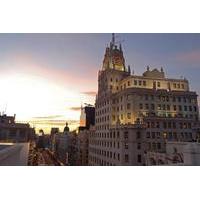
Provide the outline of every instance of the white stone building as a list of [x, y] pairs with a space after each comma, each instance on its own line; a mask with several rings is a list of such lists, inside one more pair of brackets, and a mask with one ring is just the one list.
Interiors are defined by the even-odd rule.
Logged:
[[162, 152], [166, 151], [165, 141], [192, 141], [197, 138], [195, 129], [199, 120], [199, 116], [197, 98], [197, 93], [189, 90], [189, 82], [185, 78], [177, 79], [172, 79], [166, 78], [163, 68], [159, 70], [155, 68], [151, 70], [148, 66], [146, 71], [140, 76], [132, 74], [130, 68], [125, 66], [125, 61], [121, 45], [117, 46], [115, 43], [114, 33], [109, 47], [106, 48], [102, 69], [98, 73], [98, 93], [96, 98], [95, 111], [95, 127], [96, 131], [89, 136], [89, 165], [145, 165], [145, 154], [147, 151]]

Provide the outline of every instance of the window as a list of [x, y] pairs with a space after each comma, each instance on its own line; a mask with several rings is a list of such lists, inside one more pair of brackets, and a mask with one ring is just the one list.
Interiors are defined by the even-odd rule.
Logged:
[[124, 147], [125, 149], [129, 149], [127, 148], [129, 147], [127, 142], [125, 142]]
[[174, 82], [173, 87], [176, 88], [176, 83], [175, 84]]
[[118, 160], [120, 160], [120, 154], [118, 152]]
[[143, 81], [139, 80], [139, 84], [141, 87], [142, 83], [142, 82]]
[[146, 81], [143, 81], [143, 86], [146, 86]]
[[187, 106], [184, 106], [184, 111], [187, 111]]
[[129, 161], [129, 155], [127, 154], [125, 154], [125, 162], [128, 163]]
[[141, 155], [139, 153], [137, 157], [137, 162], [140, 163], [141, 163]]
[[128, 131], [124, 132], [124, 139], [128, 139], [128, 132], [126, 132]]
[[137, 148], [138, 150], [141, 149], [141, 143], [137, 143]]
[[161, 135], [160, 132], [157, 132], [157, 138], [160, 138]]
[[143, 104], [139, 104], [139, 108], [142, 109], [143, 109]]
[[173, 108], [175, 112], [176, 110], [176, 105], [173, 105]]
[[155, 109], [155, 105], [153, 104], [151, 104], [151, 109], [154, 110]]
[[131, 119], [131, 113], [127, 113], [127, 118], [130, 119]]
[[146, 132], [146, 138], [150, 138], [150, 132]]
[[165, 109], [166, 111], [166, 107], [164, 103], [162, 106], [164, 111]]
[[134, 85], [137, 85], [137, 80], [134, 80]]
[[141, 138], [141, 135], [139, 131], [137, 132], [136, 133], [136, 138], [139, 139]]
[[127, 109], [130, 109], [131, 105], [129, 102], [127, 105]]
[[167, 105], [167, 109], [169, 112], [170, 108], [170, 105]]
[[163, 128], [167, 129], [165, 128], [167, 128], [167, 123], [165, 122], [163, 122]]
[[152, 132], [151, 135], [154, 140], [155, 138], [155, 132]]
[[157, 82], [157, 86], [160, 87], [160, 82]]
[[128, 86], [130, 86], [130, 81], [128, 81]]

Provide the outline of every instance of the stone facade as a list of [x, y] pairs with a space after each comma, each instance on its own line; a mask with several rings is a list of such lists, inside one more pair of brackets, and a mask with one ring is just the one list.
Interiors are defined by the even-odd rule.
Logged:
[[[189, 82], [185, 78], [177, 79], [172, 79], [166, 78], [163, 68], [150, 70], [149, 66], [141, 77], [130, 73], [130, 67], [126, 68], [121, 45], [118, 50], [113, 38], [110, 46], [106, 50], [103, 66], [98, 75], [98, 93], [96, 98], [95, 111], [95, 127], [96, 131], [90, 135], [89, 146], [89, 165], [145, 165], [145, 153], [150, 150], [157, 152], [166, 152], [165, 140], [176, 141], [192, 141], [197, 138], [197, 134], [195, 130], [199, 120], [199, 116], [197, 98], [197, 93], [189, 90]], [[117, 50], [122, 53], [115, 57]], [[118, 63], [117, 68], [115, 63]]]

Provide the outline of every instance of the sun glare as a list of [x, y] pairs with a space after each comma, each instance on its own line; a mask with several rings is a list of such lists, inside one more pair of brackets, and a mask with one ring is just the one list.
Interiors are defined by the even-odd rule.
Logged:
[[0, 111], [12, 115], [15, 113], [17, 114], [17, 120], [22, 120], [26, 121], [35, 119], [36, 120], [43, 118], [50, 119], [67, 120], [79, 120], [80, 113], [69, 108], [81, 105], [81, 96], [78, 92], [72, 91], [69, 89], [53, 83], [48, 80], [38, 76], [29, 75], [25, 74], [12, 74], [10, 75], [1, 77], [0, 82], [0, 90], [2, 95], [0, 95]]

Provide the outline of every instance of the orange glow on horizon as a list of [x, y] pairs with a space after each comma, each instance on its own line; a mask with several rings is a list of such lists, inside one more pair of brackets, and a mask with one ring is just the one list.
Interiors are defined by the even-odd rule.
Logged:
[[41, 128], [48, 130], [49, 133], [51, 127], [59, 127], [61, 132], [64, 126], [66, 121], [69, 121], [69, 127], [73, 130], [80, 124], [76, 123], [70, 124], [70, 121], [74, 120], [78, 122], [80, 117], [80, 111], [75, 111], [70, 108], [80, 106], [82, 102], [87, 102], [91, 103], [91, 97], [82, 94], [78, 91], [72, 91], [72, 90], [47, 79], [41, 77], [28, 74], [18, 73], [13, 73], [6, 76], [5, 75], [0, 77], [0, 90], [2, 95], [0, 97], [0, 112], [4, 111], [9, 115], [16, 114], [16, 121], [30, 121], [31, 124], [35, 126], [37, 130]]

